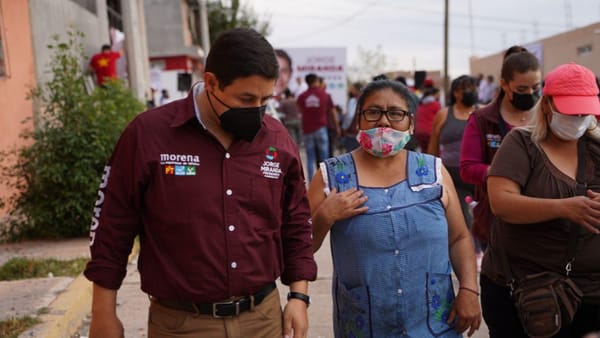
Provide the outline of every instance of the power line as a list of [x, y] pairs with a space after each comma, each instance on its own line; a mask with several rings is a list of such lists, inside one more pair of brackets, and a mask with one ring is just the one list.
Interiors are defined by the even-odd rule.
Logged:
[[359, 15], [364, 13], [368, 8], [376, 4], [379, 0], [373, 0], [358, 10], [348, 16], [341, 19], [329, 25], [324, 26], [313, 31], [308, 33], [304, 33], [295, 37], [293, 37], [289, 40], [295, 41], [302, 40], [302, 38], [310, 37], [313, 34], [321, 32], [328, 30], [337, 28], [349, 22]]

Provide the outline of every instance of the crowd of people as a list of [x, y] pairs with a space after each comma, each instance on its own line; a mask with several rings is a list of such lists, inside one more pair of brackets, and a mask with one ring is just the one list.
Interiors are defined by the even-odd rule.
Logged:
[[[429, 81], [417, 91], [398, 78], [375, 77], [372, 82], [350, 84], [347, 107], [335, 106], [324, 79], [315, 73], [294, 77], [291, 58], [251, 29], [233, 29], [218, 36], [207, 57], [203, 81], [194, 85], [187, 98], [170, 102], [140, 115], [125, 129], [104, 172], [91, 231], [91, 258], [84, 273], [94, 284], [90, 337], [121, 337], [124, 327], [115, 313], [116, 295], [122, 281], [134, 237], [139, 236], [141, 287], [151, 297], [148, 337], [306, 337], [309, 284], [318, 275], [314, 255], [329, 234], [334, 268], [332, 283], [333, 319], [334, 337], [452, 337], [471, 336], [485, 320], [491, 338], [535, 336], [524, 317], [516, 308], [513, 293], [523, 278], [542, 273], [555, 273], [573, 282], [581, 297], [571, 319], [560, 313], [539, 325], [558, 327], [548, 337], [581, 337], [600, 328], [600, 132], [597, 126], [600, 109], [599, 87], [592, 71], [574, 63], [561, 65], [542, 78], [539, 60], [522, 46], [512, 46], [505, 53], [498, 87], [492, 77], [461, 75], [452, 81], [449, 93], [443, 93]], [[275, 280], [279, 278], [290, 288], [282, 311]], [[287, 87], [293, 77], [297, 81], [294, 89]]]

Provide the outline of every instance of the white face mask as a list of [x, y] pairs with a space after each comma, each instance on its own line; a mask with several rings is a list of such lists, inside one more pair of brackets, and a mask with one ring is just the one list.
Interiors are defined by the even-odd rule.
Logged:
[[593, 121], [593, 117], [591, 115], [583, 116], [574, 116], [562, 114], [554, 111], [552, 113], [552, 119], [550, 125], [551, 130], [555, 135], [561, 139], [570, 141], [579, 139], [586, 131], [590, 125]]

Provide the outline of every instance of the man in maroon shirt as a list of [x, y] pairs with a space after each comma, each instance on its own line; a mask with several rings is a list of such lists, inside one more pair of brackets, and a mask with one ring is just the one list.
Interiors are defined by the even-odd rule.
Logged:
[[94, 71], [96, 77], [97, 85], [102, 86], [106, 81], [117, 79], [117, 74], [116, 65], [117, 61], [120, 57], [120, 52], [112, 51], [110, 45], [103, 45], [100, 53], [93, 55], [90, 61], [89, 66], [90, 70]]
[[[278, 66], [272, 46], [253, 29], [234, 29], [223, 34], [215, 41], [207, 58], [203, 83], [196, 84], [187, 97], [139, 115], [124, 131], [105, 170], [94, 212], [91, 230], [91, 257], [84, 275], [94, 283], [90, 337], [121, 337], [124, 328], [116, 315], [116, 296], [125, 274], [128, 255], [136, 235], [140, 237], [139, 269], [142, 290], [151, 296], [148, 337], [276, 337], [287, 336], [306, 337], [308, 296], [307, 281], [316, 279], [316, 265], [312, 254], [310, 214], [300, 159], [296, 145], [281, 123], [264, 114], [266, 101], [271, 97], [278, 74]], [[278, 277], [290, 287], [287, 304], [282, 312], [274, 282]]]
[[323, 161], [329, 157], [329, 143], [327, 127], [327, 116], [330, 112], [329, 97], [327, 93], [323, 90], [316, 74], [311, 73], [305, 76], [305, 80], [309, 87], [309, 89], [302, 93], [297, 99], [297, 104], [301, 111], [302, 115], [303, 139], [307, 157], [306, 165], [308, 170], [308, 177], [310, 181], [314, 173], [317, 154], [318, 153], [319, 160]]

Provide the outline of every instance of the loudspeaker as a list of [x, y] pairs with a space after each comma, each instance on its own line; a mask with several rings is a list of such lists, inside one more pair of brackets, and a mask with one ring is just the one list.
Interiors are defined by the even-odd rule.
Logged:
[[191, 88], [192, 82], [192, 78], [191, 73], [178, 73], [177, 76], [177, 90], [181, 92], [187, 92]]
[[426, 71], [415, 71], [414, 78], [414, 87], [417, 89], [419, 89], [423, 87], [424, 81], [426, 77]]

